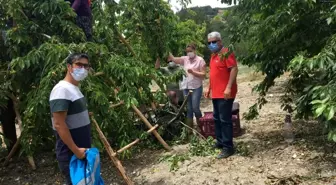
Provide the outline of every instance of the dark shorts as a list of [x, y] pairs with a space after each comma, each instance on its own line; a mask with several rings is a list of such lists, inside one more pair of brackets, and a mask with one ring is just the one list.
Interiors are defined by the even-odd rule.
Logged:
[[76, 19], [76, 23], [84, 32], [88, 41], [92, 41], [92, 16], [77, 16]]

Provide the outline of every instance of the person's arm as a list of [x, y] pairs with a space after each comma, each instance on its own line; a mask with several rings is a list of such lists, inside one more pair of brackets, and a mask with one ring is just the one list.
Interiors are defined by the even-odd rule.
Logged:
[[209, 98], [210, 96], [211, 88], [211, 84], [210, 80], [211, 80], [209, 77], [209, 82], [208, 89], [207, 87], [204, 93], [204, 97], [206, 98]]
[[204, 78], [206, 74], [205, 66], [201, 68], [201, 71], [197, 71], [190, 69], [189, 68], [188, 72], [195, 76], [200, 78]]
[[77, 158], [81, 159], [85, 157], [85, 148], [79, 148], [74, 142], [70, 133], [70, 131], [66, 123], [66, 120], [67, 114], [71, 101], [70, 97], [71, 95], [66, 89], [62, 87], [57, 88], [51, 92], [50, 99], [50, 107], [52, 115], [53, 123], [53, 125], [61, 139], [76, 156]]
[[188, 70], [188, 72], [190, 71], [190, 73], [197, 77], [202, 78], [204, 78], [206, 74], [206, 65], [204, 60], [202, 58], [201, 64], [200, 71], [190, 70]]
[[157, 58], [155, 65], [155, 69], [159, 69], [160, 67], [160, 58]]
[[70, 133], [69, 129], [66, 124], [65, 120], [67, 115], [67, 113], [66, 111], [63, 111], [59, 112], [54, 112], [53, 115], [54, 122], [54, 126], [57, 132], [61, 139], [68, 147], [77, 157], [80, 157], [80, 152], [79, 148], [74, 142]]
[[226, 61], [226, 64], [227, 66], [230, 70], [230, 75], [228, 83], [224, 92], [224, 98], [231, 98], [231, 90], [232, 86], [236, 80], [238, 72], [238, 69], [237, 62], [233, 53], [232, 53]]
[[160, 58], [157, 58], [155, 65], [155, 69], [159, 70], [160, 72], [166, 75], [167, 74], [169, 74], [169, 72], [165, 67], [161, 67], [160, 62]]
[[[209, 77], [209, 82], [208, 89], [207, 87], [204, 93], [204, 97], [206, 98], [209, 98], [210, 97], [211, 87], [211, 83], [210, 74]], [[206, 70], [205, 60], [204, 63], [204, 69]]]
[[228, 86], [226, 87], [231, 89], [233, 84], [236, 80], [238, 72], [238, 67], [236, 66], [232, 67], [230, 69], [230, 75], [229, 80], [227, 85]]
[[184, 64], [184, 59], [181, 57], [175, 57], [170, 53], [168, 57], [168, 61], [172, 61], [177, 64]]
[[72, 8], [75, 9], [73, 10], [77, 12], [83, 0], [74, 0], [74, 2], [72, 6]]

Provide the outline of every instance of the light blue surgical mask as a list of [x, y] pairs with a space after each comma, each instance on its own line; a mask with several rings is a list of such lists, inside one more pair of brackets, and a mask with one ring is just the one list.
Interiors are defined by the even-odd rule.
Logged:
[[71, 74], [73, 78], [77, 81], [81, 81], [85, 79], [88, 75], [88, 70], [87, 70], [84, 68], [73, 68], [73, 72]]
[[219, 48], [217, 44], [218, 43], [210, 43], [208, 46], [209, 50], [213, 53], [217, 52], [218, 50], [219, 52]]

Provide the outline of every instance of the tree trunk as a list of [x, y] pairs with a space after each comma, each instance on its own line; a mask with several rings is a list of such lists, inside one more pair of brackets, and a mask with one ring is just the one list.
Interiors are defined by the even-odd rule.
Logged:
[[5, 139], [9, 140], [9, 145], [8, 143], [7, 148], [8, 152], [10, 152], [17, 140], [16, 130], [15, 123], [15, 119], [16, 117], [15, 112], [13, 107], [13, 103], [11, 99], [8, 99], [7, 107], [0, 110], [0, 119], [2, 126], [3, 134], [5, 138]]

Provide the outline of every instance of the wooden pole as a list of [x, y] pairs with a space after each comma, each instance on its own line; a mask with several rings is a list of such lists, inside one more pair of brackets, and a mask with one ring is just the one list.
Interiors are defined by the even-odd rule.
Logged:
[[101, 130], [98, 124], [92, 115], [91, 114], [91, 119], [93, 123], [93, 124], [97, 131], [99, 135], [100, 139], [103, 143], [108, 154], [111, 160], [119, 171], [120, 173], [127, 185], [132, 185], [134, 184], [131, 180], [127, 175], [125, 170], [121, 162], [120, 161], [117, 157], [115, 157], [116, 154], [111, 147], [108, 141]]
[[[133, 105], [132, 106], [133, 110], [136, 112], [141, 119], [146, 125], [149, 129], [152, 129], [153, 126], [150, 123], [146, 118], [141, 112], [140, 110]], [[152, 131], [153, 134], [159, 141], [164, 147], [166, 150], [171, 151], [172, 149], [162, 138], [159, 133], [155, 130]]]
[[136, 140], [129, 144], [118, 150], [116, 154], [117, 156], [118, 153], [122, 153], [124, 151], [128, 149], [139, 142], [140, 140], [141, 139], [136, 139]]

